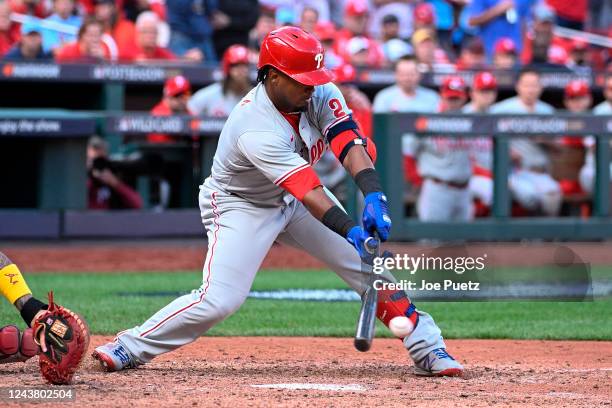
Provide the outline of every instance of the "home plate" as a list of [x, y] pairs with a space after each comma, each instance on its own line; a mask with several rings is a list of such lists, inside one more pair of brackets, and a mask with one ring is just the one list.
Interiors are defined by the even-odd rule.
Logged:
[[251, 387], [258, 388], [283, 389], [294, 390], [311, 390], [334, 391], [364, 391], [368, 390], [363, 386], [358, 384], [328, 384], [306, 383], [279, 383], [275, 384], [252, 384]]

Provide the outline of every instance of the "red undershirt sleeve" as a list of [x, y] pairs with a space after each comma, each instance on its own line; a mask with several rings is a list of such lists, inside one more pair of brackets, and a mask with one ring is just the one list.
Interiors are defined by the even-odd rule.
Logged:
[[314, 169], [310, 166], [306, 166], [286, 178], [279, 185], [284, 189], [301, 201], [307, 193], [317, 187], [322, 185]]
[[403, 155], [404, 169], [404, 173], [405, 179], [415, 186], [421, 186], [423, 180], [419, 173], [417, 165], [415, 158], [409, 155]]

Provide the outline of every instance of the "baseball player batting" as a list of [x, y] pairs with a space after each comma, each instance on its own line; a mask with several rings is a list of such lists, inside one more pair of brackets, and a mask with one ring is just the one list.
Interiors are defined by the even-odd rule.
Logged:
[[[147, 363], [157, 356], [194, 341], [212, 327], [236, 311], [248, 296], [254, 277], [271, 246], [276, 241], [303, 249], [324, 262], [361, 296], [367, 289], [368, 271], [362, 270], [361, 257], [365, 255], [364, 242], [376, 232], [383, 242], [389, 235], [391, 223], [378, 175], [373, 166], [375, 146], [362, 137], [338, 88], [330, 82], [333, 76], [323, 65], [323, 48], [316, 38], [299, 28], [284, 27], [269, 33], [263, 42], [258, 64], [258, 83], [232, 111], [221, 133], [210, 176], [200, 188], [199, 201], [202, 219], [208, 238], [208, 250], [203, 269], [203, 285], [189, 294], [178, 298], [160, 310], [141, 325], [119, 333], [114, 341], [96, 348], [93, 355], [109, 371], [117, 371]], [[407, 316], [417, 327], [402, 341], [415, 363], [417, 374], [429, 376], [459, 376], [464, 368], [446, 352], [440, 330], [429, 315], [416, 309], [403, 291], [380, 291], [376, 314], [386, 325], [395, 316]], [[325, 191], [312, 167], [329, 147], [365, 195], [363, 227], [357, 225]], [[388, 271], [384, 278], [393, 280]]]

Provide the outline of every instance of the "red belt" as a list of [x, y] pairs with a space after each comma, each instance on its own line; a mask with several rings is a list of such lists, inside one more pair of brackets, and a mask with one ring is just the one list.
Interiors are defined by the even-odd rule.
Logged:
[[459, 182], [447, 181], [434, 177], [425, 177], [428, 179], [438, 184], [442, 184], [458, 189], [464, 189], [468, 187], [469, 181], [463, 182]]

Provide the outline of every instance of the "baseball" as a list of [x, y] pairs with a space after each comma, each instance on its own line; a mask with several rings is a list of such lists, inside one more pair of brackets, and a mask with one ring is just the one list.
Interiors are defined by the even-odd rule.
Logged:
[[413, 331], [414, 327], [412, 321], [408, 318], [404, 316], [397, 316], [392, 319], [389, 323], [389, 328], [394, 335], [399, 338], [403, 338], [409, 335]]

